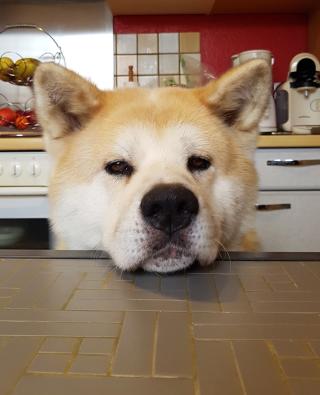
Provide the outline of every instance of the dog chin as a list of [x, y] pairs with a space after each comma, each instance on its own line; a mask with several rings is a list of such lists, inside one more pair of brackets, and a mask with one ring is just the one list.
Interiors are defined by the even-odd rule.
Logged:
[[192, 256], [186, 256], [179, 258], [172, 258], [164, 259], [160, 257], [156, 258], [151, 258], [144, 262], [141, 267], [146, 271], [162, 273], [166, 273], [178, 271], [186, 268], [190, 266], [196, 259]]
[[184, 269], [191, 265], [195, 260], [195, 256], [189, 251], [182, 248], [177, 247], [170, 245], [152, 254], [150, 258], [145, 259], [141, 266], [145, 271], [161, 272], [164, 273], [173, 272]]

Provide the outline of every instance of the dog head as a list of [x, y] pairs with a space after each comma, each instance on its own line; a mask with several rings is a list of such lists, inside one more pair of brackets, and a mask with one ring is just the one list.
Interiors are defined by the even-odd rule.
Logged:
[[238, 240], [252, 218], [256, 192], [256, 175], [250, 156], [255, 149], [257, 125], [266, 107], [271, 82], [269, 66], [263, 61], [255, 60], [233, 69], [217, 80], [197, 89], [172, 88], [148, 89], [122, 89], [104, 92], [74, 73], [54, 64], [44, 64], [38, 67], [34, 81], [37, 116], [43, 129], [46, 147], [53, 160], [53, 172], [50, 183], [51, 219], [54, 230], [71, 249], [103, 249], [109, 252], [118, 267], [128, 271], [137, 267], [166, 273], [184, 268], [196, 260], [203, 264], [213, 262], [220, 247]]

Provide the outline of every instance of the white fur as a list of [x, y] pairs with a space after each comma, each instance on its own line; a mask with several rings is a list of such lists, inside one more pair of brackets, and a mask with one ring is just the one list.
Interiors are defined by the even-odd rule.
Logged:
[[110, 197], [105, 184], [104, 175], [100, 174], [89, 183], [69, 186], [64, 189], [57, 204], [51, 204], [51, 211], [52, 226], [56, 234], [63, 234], [64, 238], [63, 242], [71, 249], [99, 249], [103, 248], [103, 230], [107, 217], [107, 210], [110, 204]]

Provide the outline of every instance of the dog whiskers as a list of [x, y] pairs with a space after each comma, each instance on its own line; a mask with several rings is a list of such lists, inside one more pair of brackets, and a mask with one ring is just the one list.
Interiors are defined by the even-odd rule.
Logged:
[[[228, 258], [229, 264], [229, 270], [231, 273], [231, 259], [228, 249], [225, 247], [223, 243], [216, 239], [214, 240], [220, 247], [221, 245], [222, 249], [226, 254]], [[220, 251], [220, 248], [218, 253], [221, 258], [222, 256], [222, 255]]]

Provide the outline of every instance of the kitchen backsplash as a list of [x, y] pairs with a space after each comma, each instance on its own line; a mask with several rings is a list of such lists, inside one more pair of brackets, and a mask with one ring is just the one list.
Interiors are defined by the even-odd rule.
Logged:
[[189, 86], [196, 85], [200, 75], [201, 56], [200, 53], [200, 32], [174, 32], [172, 33], [152, 33], [130, 34], [115, 34], [115, 41], [114, 45], [115, 51], [115, 87], [125, 87], [128, 81], [128, 74], [129, 66], [133, 66], [134, 80], [141, 86], [153, 87], [158, 86], [185, 85]]
[[308, 20], [305, 14], [290, 14], [282, 13], [280, 14], [217, 14], [208, 16], [202, 15], [146, 15], [128, 16], [122, 15], [114, 17], [114, 32], [118, 34], [139, 33], [188, 32], [200, 32], [201, 60], [215, 76], [219, 76], [231, 66], [231, 55], [253, 49], [266, 49], [271, 51], [275, 60], [273, 68], [274, 81], [285, 81], [287, 77], [289, 64], [294, 54], [308, 51]]

